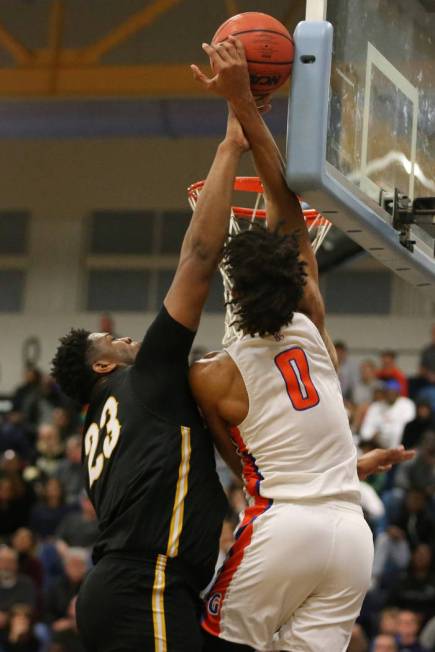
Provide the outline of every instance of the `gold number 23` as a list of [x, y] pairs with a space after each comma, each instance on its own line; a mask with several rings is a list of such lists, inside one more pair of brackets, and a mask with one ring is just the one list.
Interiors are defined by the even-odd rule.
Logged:
[[[85, 435], [84, 446], [86, 455], [88, 459], [89, 483], [90, 487], [100, 476], [103, 470], [105, 460], [110, 458], [118, 442], [121, 430], [121, 426], [117, 418], [118, 403], [112, 395], [106, 402], [103, 408], [99, 426], [95, 422], [90, 425]], [[107, 434], [103, 442], [103, 452], [96, 456], [96, 452], [99, 440], [99, 436], [101, 431], [105, 426]]]

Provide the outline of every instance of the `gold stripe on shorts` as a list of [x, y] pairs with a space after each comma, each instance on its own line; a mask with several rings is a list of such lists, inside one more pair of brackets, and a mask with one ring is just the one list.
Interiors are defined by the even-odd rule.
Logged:
[[191, 432], [189, 427], [181, 427], [181, 459], [179, 468], [179, 472], [174, 503], [173, 508], [168, 541], [167, 552], [167, 556], [172, 558], [177, 556], [179, 547], [179, 542], [183, 526], [184, 510], [184, 502], [188, 489], [188, 478], [190, 467], [191, 445]]
[[156, 563], [155, 574], [152, 595], [153, 628], [154, 630], [155, 652], [167, 652], [166, 624], [165, 620], [164, 601], [165, 579], [165, 572], [167, 560], [166, 556], [162, 555], [158, 555]]

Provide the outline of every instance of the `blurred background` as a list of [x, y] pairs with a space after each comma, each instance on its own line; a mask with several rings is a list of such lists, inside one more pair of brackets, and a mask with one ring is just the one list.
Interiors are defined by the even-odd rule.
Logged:
[[[305, 14], [305, 0], [213, 0], [0, 0], [0, 542], [0, 650], [68, 652], [81, 649], [75, 628], [74, 597], [87, 570], [97, 527], [92, 507], [84, 495], [80, 468], [81, 415], [60, 393], [47, 372], [59, 337], [73, 325], [141, 338], [160, 305], [176, 268], [180, 244], [190, 217], [185, 188], [205, 176], [225, 127], [225, 102], [205, 95], [191, 77], [189, 63], [207, 64], [200, 47], [228, 17], [242, 11], [266, 11], [282, 21], [292, 31]], [[435, 650], [435, 582], [432, 559], [435, 545], [435, 299], [424, 298], [334, 229], [319, 254], [322, 287], [327, 305], [329, 330], [337, 343], [342, 387], [355, 439], [361, 450], [404, 443], [419, 448], [418, 460], [362, 486], [364, 507], [378, 544], [373, 585], [350, 647], [354, 651]], [[223, 332], [223, 298], [220, 278], [216, 276], [192, 355], [219, 348]], [[219, 461], [221, 477], [233, 507], [223, 530], [221, 557], [229, 547], [237, 516], [246, 504], [241, 489]], [[288, 85], [276, 95], [267, 122], [283, 147], [285, 141]], [[253, 173], [248, 159], [239, 173]], [[416, 639], [427, 622], [423, 643]]]

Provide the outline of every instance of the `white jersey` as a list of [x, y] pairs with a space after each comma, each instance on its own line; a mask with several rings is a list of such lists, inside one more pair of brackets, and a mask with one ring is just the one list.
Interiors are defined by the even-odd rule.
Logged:
[[278, 336], [256, 337], [246, 336], [231, 344], [226, 350], [237, 366], [244, 381], [249, 399], [248, 415], [238, 427], [231, 430], [243, 458], [245, 483], [249, 494], [275, 500], [307, 500], [327, 498], [336, 498], [360, 504], [360, 496], [356, 462], [357, 457], [337, 375], [319, 331], [310, 319], [301, 313], [295, 313], [291, 324], [283, 328]]

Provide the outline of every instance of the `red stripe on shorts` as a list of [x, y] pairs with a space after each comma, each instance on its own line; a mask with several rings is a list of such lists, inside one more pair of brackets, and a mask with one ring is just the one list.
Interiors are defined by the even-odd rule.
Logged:
[[232, 428], [232, 435], [243, 457], [244, 463], [243, 473], [247, 489], [255, 499], [255, 504], [245, 510], [243, 519], [236, 532], [236, 540], [231, 548], [225, 561], [207, 597], [202, 618], [202, 627], [210, 634], [218, 637], [220, 633], [221, 612], [225, 597], [236, 572], [240, 566], [246, 551], [251, 543], [253, 531], [253, 524], [256, 518], [263, 514], [272, 504], [272, 500], [260, 496], [258, 492], [259, 484], [262, 477], [256, 465], [255, 460], [248, 452], [247, 448], [237, 428]]

